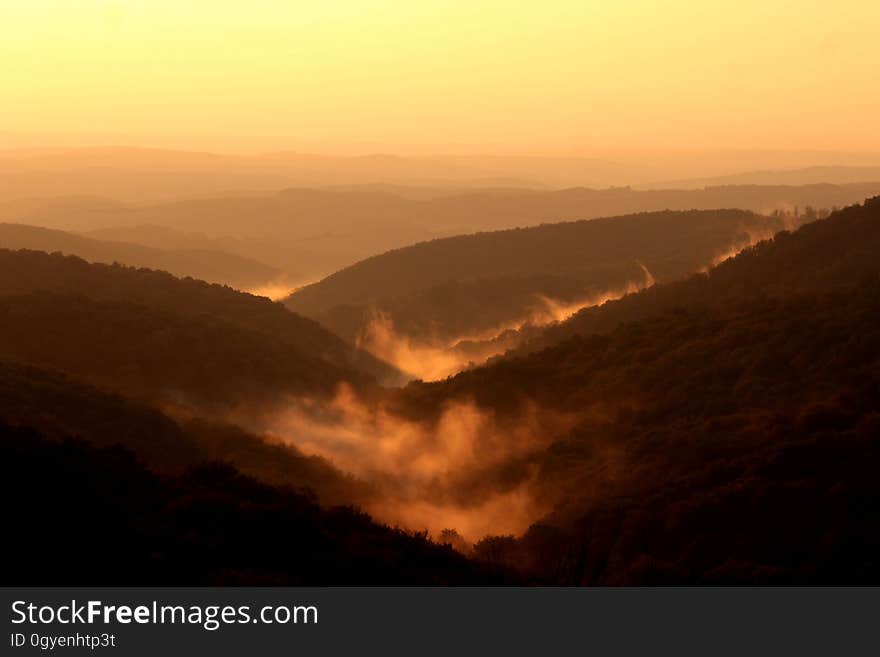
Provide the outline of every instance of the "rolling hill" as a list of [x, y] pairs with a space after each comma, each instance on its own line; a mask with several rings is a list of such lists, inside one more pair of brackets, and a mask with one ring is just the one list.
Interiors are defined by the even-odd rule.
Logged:
[[[434, 240], [390, 252], [359, 262], [315, 284], [300, 289], [284, 302], [287, 306], [315, 319], [350, 342], [359, 344], [417, 376], [435, 378], [513, 346], [507, 342], [524, 328], [560, 321], [577, 310], [654, 284], [686, 276], [759, 239], [768, 237], [787, 226], [814, 219], [816, 214], [764, 216], [737, 210], [660, 212], [553, 224]], [[432, 359], [452, 365], [431, 371], [418, 363]], [[400, 341], [408, 341], [408, 352], [401, 353]]]
[[873, 467], [880, 452], [880, 419], [877, 402], [880, 385], [880, 275], [880, 199], [873, 199], [767, 241], [708, 272], [683, 282], [660, 286], [586, 312], [563, 324], [571, 336], [543, 350], [506, 358], [439, 383], [412, 383], [401, 392], [397, 412], [427, 416], [454, 400], [467, 399], [498, 415], [513, 415], [528, 404], [553, 413], [572, 413], [580, 419], [520, 468], [521, 483], [554, 509], [521, 537], [490, 536], [476, 545], [476, 554], [497, 563], [511, 563], [564, 584], [863, 583], [880, 579], [876, 552], [880, 544], [880, 492]]
[[706, 273], [667, 285], [659, 286], [596, 308], [584, 309], [566, 321], [539, 331], [531, 331], [532, 340], [524, 346], [523, 350], [535, 350], [558, 342], [573, 335], [606, 332], [625, 322], [629, 322], [691, 304], [721, 306], [733, 303], [740, 298], [758, 295], [776, 296], [792, 293], [831, 291], [837, 287], [851, 284], [867, 272], [871, 272], [876, 260], [875, 242], [880, 240], [879, 227], [875, 219], [878, 202], [876, 198], [834, 213], [834, 221], [817, 221], [801, 227], [794, 235], [786, 230], [770, 241], [763, 242], [745, 250], [738, 257], [723, 262]]
[[[339, 305], [367, 303], [379, 299], [409, 294], [451, 281], [470, 281], [489, 278], [518, 277], [540, 274], [561, 276], [574, 274], [588, 281], [592, 271], [631, 265], [636, 260], [641, 261], [661, 280], [697, 269], [728, 248], [747, 232], [771, 231], [784, 228], [782, 221], [739, 210], [720, 211], [659, 212], [542, 225], [525, 228], [457, 236], [425, 242], [369, 258], [298, 291], [287, 301], [288, 306], [314, 314]], [[613, 280], [599, 280], [598, 285], [608, 285]]]
[[264, 395], [267, 391], [329, 393], [341, 380], [369, 386], [373, 376], [395, 376], [392, 369], [366, 353], [350, 347], [313, 321], [299, 316], [271, 301], [193, 279], [178, 279], [164, 272], [113, 265], [91, 264], [72, 256], [0, 249], [0, 300], [5, 318], [3, 329], [9, 337], [0, 347], [5, 356], [83, 373], [109, 382], [118, 375], [125, 384], [155, 395], [174, 397], [179, 394], [205, 402], [232, 403], [238, 394]]
[[56, 371], [0, 360], [0, 424], [12, 427], [27, 427], [49, 440], [60, 441], [72, 436], [96, 448], [109, 448], [119, 445], [130, 451], [145, 466], [161, 474], [179, 474], [206, 461], [220, 461], [232, 464], [245, 474], [270, 484], [310, 490], [324, 504], [354, 504], [364, 502], [371, 494], [368, 486], [338, 471], [323, 459], [304, 455], [292, 447], [273, 444], [232, 425], [190, 417], [171, 418], [160, 410], [119, 393], [110, 393]]
[[21, 224], [0, 224], [0, 248], [15, 250], [24, 249], [49, 252], [59, 252], [80, 257], [88, 261], [109, 264], [118, 263], [139, 268], [156, 269], [166, 271], [178, 277], [190, 277], [212, 283], [225, 284], [240, 290], [246, 290], [263, 286], [281, 277], [282, 271], [254, 260], [230, 253], [205, 249], [163, 249], [116, 241], [104, 241], [62, 231]]

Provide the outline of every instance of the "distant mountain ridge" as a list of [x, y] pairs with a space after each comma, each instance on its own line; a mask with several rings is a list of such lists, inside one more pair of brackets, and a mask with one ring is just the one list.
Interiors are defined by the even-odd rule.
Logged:
[[880, 166], [815, 166], [799, 169], [769, 170], [753, 171], [727, 175], [665, 182], [637, 186], [643, 189], [675, 188], [690, 189], [724, 186], [740, 186], [751, 185], [774, 186], [782, 185], [797, 186], [826, 184], [841, 185], [876, 182], [880, 180]]
[[[880, 182], [845, 185], [769, 186], [731, 186], [692, 190], [640, 190], [626, 187], [597, 189], [578, 187], [556, 190], [494, 188], [466, 191], [453, 187], [435, 194], [396, 192], [393, 186], [357, 185], [324, 188], [287, 186], [283, 191], [248, 194], [219, 193], [209, 198], [190, 198], [172, 202], [127, 204], [85, 199], [50, 199], [0, 203], [0, 220], [81, 232], [154, 225], [206, 236], [205, 248], [218, 249], [262, 262], [285, 272], [298, 283], [319, 279], [351, 264], [386, 251], [437, 238], [556, 222], [590, 219], [664, 209], [675, 210], [738, 208], [765, 214], [778, 210], [842, 207], [880, 193]], [[112, 239], [138, 242], [136, 233], [116, 232]], [[173, 239], [165, 243], [153, 242], [149, 245], [176, 249]]]
[[[336, 185], [383, 184], [444, 188], [512, 187], [540, 189], [584, 186], [598, 188], [629, 185], [657, 185], [664, 180], [714, 179], [731, 173], [755, 171], [778, 171], [782, 173], [804, 167], [877, 166], [880, 158], [877, 153], [754, 150], [670, 151], [588, 156], [584, 155], [401, 155], [374, 153], [347, 156], [281, 151], [252, 155], [130, 147], [94, 147], [90, 148], [41, 148], [0, 150], [0, 199], [39, 195], [100, 194], [127, 201], [155, 201], [234, 191], [278, 189], [287, 186], [319, 187]], [[768, 179], [771, 184], [783, 183], [783, 178]]]

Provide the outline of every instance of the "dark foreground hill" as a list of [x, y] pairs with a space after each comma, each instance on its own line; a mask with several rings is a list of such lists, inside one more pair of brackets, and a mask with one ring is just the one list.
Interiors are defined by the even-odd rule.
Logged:
[[7, 546], [2, 568], [4, 583], [26, 585], [282, 585], [499, 584], [506, 578], [464, 558], [449, 547], [434, 545], [421, 536], [375, 524], [368, 516], [350, 507], [322, 508], [298, 490], [268, 487], [224, 464], [206, 463], [178, 475], [158, 475], [145, 469], [124, 447], [93, 448], [77, 441], [49, 442], [34, 431], [0, 425], [0, 478], [3, 499], [9, 501], [3, 515], [17, 533]]
[[[411, 384], [402, 394], [399, 407], [410, 414], [430, 414], [452, 399], [469, 399], [497, 414], [514, 414], [527, 402], [549, 412], [568, 412], [579, 418], [577, 424], [530, 460], [521, 477], [534, 476], [533, 494], [556, 508], [521, 537], [494, 537], [477, 545], [477, 553], [569, 584], [838, 583], [863, 584], [880, 582], [880, 489], [875, 468], [880, 450], [880, 278], [880, 200], [840, 212], [748, 252], [709, 274], [678, 285], [663, 286], [608, 306], [628, 309], [620, 322], [596, 334], [578, 317], [567, 328], [576, 334], [550, 348], [495, 363], [436, 384]], [[667, 299], [668, 304], [651, 304], [653, 298]]]
[[[3, 581], [25, 584], [323, 584], [494, 584], [512, 581], [512, 574], [469, 561], [449, 547], [433, 544], [422, 535], [379, 525], [355, 506], [374, 496], [372, 487], [343, 473], [327, 461], [253, 435], [238, 427], [175, 412], [174, 419], [141, 399], [176, 381], [201, 400], [218, 392], [226, 403], [243, 402], [248, 386], [263, 380], [265, 373], [292, 368], [305, 393], [320, 393], [319, 380], [338, 370], [316, 357], [304, 355], [266, 334], [204, 314], [185, 314], [129, 302], [77, 296], [69, 292], [38, 291], [0, 297], [0, 352], [18, 362], [0, 361], [0, 476], [5, 518], [16, 525], [17, 539], [8, 547]], [[56, 366], [69, 374], [35, 368], [20, 361]], [[81, 382], [82, 378], [100, 384], [100, 388]]]
[[303, 456], [297, 449], [270, 444], [235, 427], [202, 420], [173, 421], [154, 408], [82, 384], [60, 374], [0, 361], [0, 493], [4, 501], [4, 518], [15, 526], [16, 536], [5, 551], [2, 579], [9, 584], [46, 585], [167, 585], [497, 584], [519, 581], [512, 572], [469, 561], [449, 547], [430, 543], [424, 535], [378, 525], [354, 505], [371, 494], [369, 487], [339, 472], [321, 458]]
[[71, 435], [95, 447], [125, 446], [146, 466], [160, 473], [177, 474], [201, 462], [217, 460], [230, 463], [246, 474], [271, 484], [310, 490], [323, 503], [362, 503], [371, 492], [367, 486], [340, 472], [323, 459], [304, 455], [292, 447], [272, 444], [235, 426], [197, 418], [172, 419], [158, 409], [120, 395], [105, 392], [60, 373], [0, 360], [0, 423], [33, 429], [49, 439], [58, 440]]

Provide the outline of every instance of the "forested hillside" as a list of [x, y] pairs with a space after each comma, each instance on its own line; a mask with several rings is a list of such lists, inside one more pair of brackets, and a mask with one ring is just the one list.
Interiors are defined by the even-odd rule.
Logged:
[[[425, 242], [370, 258], [298, 291], [286, 301], [287, 306], [314, 318], [350, 342], [360, 341], [374, 353], [393, 362], [395, 357], [370, 337], [378, 317], [400, 338], [453, 352], [466, 363], [471, 353], [479, 364], [481, 351], [467, 342], [491, 341], [500, 335], [502, 344], [511, 336], [502, 334], [509, 329], [530, 328], [561, 320], [581, 308], [651, 286], [655, 281], [671, 281], [712, 265], [715, 261], [783, 228], [816, 219], [817, 213], [763, 216], [737, 210], [660, 212], [538, 226], [529, 228], [476, 234]], [[488, 352], [498, 352], [497, 342]]]
[[70, 372], [98, 384], [137, 396], [196, 405], [227, 407], [293, 394], [330, 395], [341, 381], [368, 383], [368, 376], [343, 369], [312, 354], [307, 348], [293, 346], [288, 342], [210, 315], [184, 316], [131, 301], [94, 300], [84, 296], [46, 292], [34, 292], [29, 294], [0, 296], [0, 356]]
[[[339, 305], [362, 303], [409, 294], [451, 281], [466, 281], [490, 278], [535, 275], [572, 275], [591, 281], [590, 274], [609, 269], [629, 268], [634, 260], [641, 261], [659, 281], [701, 267], [750, 231], [770, 231], [783, 228], [782, 221], [738, 210], [722, 211], [660, 212], [543, 225], [526, 228], [465, 235], [422, 243], [373, 257], [349, 267], [295, 293], [288, 302], [291, 307], [314, 314]], [[620, 280], [606, 275], [596, 284], [607, 285]]]
[[469, 399], [499, 415], [514, 414], [527, 402], [549, 411], [575, 413], [580, 422], [531, 459], [523, 473], [538, 472], [533, 494], [556, 508], [522, 537], [490, 537], [476, 546], [476, 554], [496, 563], [511, 563], [566, 584], [757, 583], [863, 583], [880, 581], [880, 493], [874, 465], [880, 453], [880, 329], [880, 205], [875, 198], [747, 252], [709, 274], [675, 286], [660, 286], [607, 307], [628, 309], [630, 314], [598, 335], [579, 317], [566, 327], [574, 335], [552, 347], [470, 371], [444, 382], [409, 384], [398, 401], [400, 412], [425, 416], [452, 399]]
[[[300, 389], [315, 385], [317, 392], [343, 379], [364, 380], [372, 376], [394, 376], [391, 369], [368, 354], [351, 347], [313, 321], [300, 316], [271, 301], [193, 279], [178, 279], [165, 272], [114, 265], [91, 264], [72, 256], [0, 249], [0, 297], [8, 314], [5, 331], [17, 326], [20, 332], [0, 348], [8, 357], [17, 355], [16, 339], [20, 341], [23, 358], [29, 353], [40, 363], [40, 351], [84, 360], [102, 341], [108, 349], [107, 364], [117, 355], [141, 353], [146, 369], [139, 374], [156, 377], [157, 384], [164, 375], [159, 364], [165, 353], [168, 366], [188, 370], [192, 377], [203, 377], [208, 386], [248, 388], [251, 377], [246, 371], [251, 367], [255, 385], [280, 385]], [[219, 371], [211, 374], [212, 363], [236, 361], [240, 364], [229, 371], [239, 374], [220, 378]], [[153, 335], [149, 342], [124, 332], [128, 330]], [[38, 339], [44, 330], [58, 337], [54, 343]], [[86, 366], [104, 368], [100, 357]], [[35, 304], [33, 317], [24, 308], [28, 303]], [[175, 386], [174, 376], [168, 376], [169, 387]], [[146, 367], [153, 356], [159, 360], [151, 366]], [[20, 297], [17, 302], [9, 303], [12, 296]], [[135, 383], [137, 366], [132, 366]]]
[[[21, 533], [8, 547], [2, 570], [4, 582], [13, 585], [218, 585], [411, 585], [498, 584], [517, 581], [514, 576], [470, 561], [447, 546], [436, 546], [422, 536], [376, 524], [353, 507], [322, 508], [304, 493], [288, 488], [269, 487], [221, 463], [204, 463], [177, 475], [158, 475], [147, 470], [123, 447], [94, 448], [77, 441], [49, 442], [33, 431], [0, 424], [0, 478], [3, 498], [18, 500], [8, 507], [6, 518]], [[65, 536], [64, 549], [58, 549], [58, 536]]]
[[877, 220], [878, 197], [836, 212], [831, 220], [814, 222], [802, 227], [794, 234], [787, 231], [744, 251], [737, 258], [724, 261], [709, 271], [669, 285], [658, 286], [595, 308], [586, 308], [567, 321], [542, 331], [529, 332], [534, 338], [525, 349], [535, 349], [552, 344], [571, 335], [605, 332], [622, 323], [694, 304], [713, 306], [727, 305], [739, 298], [761, 295], [782, 296], [794, 293], [828, 291], [851, 285], [875, 270], [880, 239], [880, 224]]
[[370, 493], [368, 485], [340, 472], [323, 459], [304, 455], [293, 447], [274, 445], [235, 426], [198, 418], [171, 418], [158, 409], [117, 393], [109, 393], [57, 372], [0, 360], [0, 423], [33, 429], [48, 439], [57, 440], [74, 437], [100, 448], [122, 445], [148, 467], [161, 473], [178, 474], [204, 461], [221, 461], [230, 463], [243, 472], [268, 483], [310, 490], [324, 503], [362, 503]]

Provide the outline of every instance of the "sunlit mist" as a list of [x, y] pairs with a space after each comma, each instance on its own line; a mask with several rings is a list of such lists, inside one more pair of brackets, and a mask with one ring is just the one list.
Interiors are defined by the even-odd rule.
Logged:
[[642, 263], [638, 263], [643, 273], [643, 279], [629, 282], [622, 286], [573, 301], [563, 301], [542, 295], [537, 297], [535, 306], [528, 314], [494, 328], [475, 334], [459, 335], [441, 342], [412, 338], [397, 331], [392, 317], [380, 311], [375, 312], [364, 329], [357, 344], [411, 376], [427, 381], [445, 378], [506, 351], [516, 344], [499, 338], [527, 325], [538, 327], [565, 320], [583, 309], [601, 305], [605, 303], [639, 291], [655, 284], [655, 278]]
[[295, 291], [307, 283], [293, 283], [284, 277], [273, 281], [269, 281], [263, 285], [244, 290], [252, 295], [266, 297], [274, 301], [283, 299], [289, 296]]
[[372, 483], [381, 492], [367, 509], [384, 521], [416, 529], [427, 529], [435, 536], [445, 528], [453, 528], [472, 542], [489, 533], [519, 533], [548, 509], [530, 494], [532, 475], [527, 468], [517, 479], [497, 478], [496, 471], [548, 444], [572, 426], [573, 416], [538, 408], [526, 400], [515, 418], [500, 418], [468, 401], [456, 401], [443, 408], [436, 420], [420, 421], [401, 417], [385, 405], [365, 402], [348, 385], [342, 385], [332, 400], [291, 399], [288, 404], [262, 415], [262, 428], [274, 440], [290, 443], [305, 452], [323, 456], [339, 467]]

